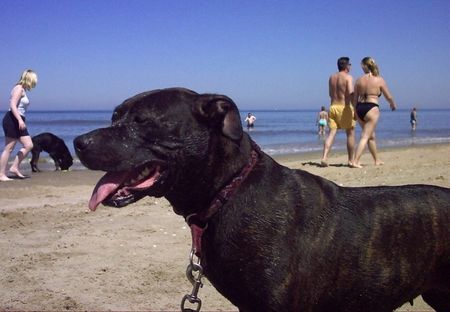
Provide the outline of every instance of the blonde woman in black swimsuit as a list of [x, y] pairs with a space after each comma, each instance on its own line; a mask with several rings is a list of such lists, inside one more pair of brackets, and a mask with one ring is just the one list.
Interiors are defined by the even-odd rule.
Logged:
[[361, 156], [366, 146], [368, 146], [369, 150], [373, 157], [376, 165], [381, 165], [384, 163], [378, 159], [377, 152], [375, 131], [380, 114], [378, 102], [378, 98], [383, 94], [390, 105], [391, 110], [396, 110], [396, 105], [384, 79], [380, 76], [378, 67], [374, 59], [370, 57], [364, 57], [360, 63], [365, 74], [356, 80], [354, 92], [354, 99], [353, 103], [357, 103], [355, 109], [355, 113], [358, 121], [362, 129], [361, 137], [356, 150], [355, 157], [351, 165], [354, 168], [362, 168], [360, 161]]

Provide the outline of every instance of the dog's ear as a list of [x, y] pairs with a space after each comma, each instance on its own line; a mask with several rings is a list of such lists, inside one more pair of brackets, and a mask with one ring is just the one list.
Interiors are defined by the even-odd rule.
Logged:
[[203, 121], [206, 122], [212, 126], [220, 129], [223, 135], [235, 141], [239, 141], [242, 137], [243, 132], [238, 109], [235, 103], [228, 97], [221, 95], [216, 95], [204, 94], [206, 95], [201, 95], [194, 105], [193, 110], [195, 115]]

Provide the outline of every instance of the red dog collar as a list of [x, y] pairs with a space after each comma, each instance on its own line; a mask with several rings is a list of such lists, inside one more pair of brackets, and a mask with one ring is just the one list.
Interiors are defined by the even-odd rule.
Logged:
[[192, 214], [186, 217], [186, 221], [191, 228], [192, 240], [192, 247], [194, 254], [201, 259], [201, 241], [203, 233], [207, 228], [208, 220], [220, 210], [223, 206], [234, 194], [255, 166], [259, 158], [260, 148], [253, 142], [254, 148], [252, 151], [248, 162], [241, 171], [239, 175], [232, 179], [232, 181], [223, 188], [215, 197], [207, 210], [199, 214]]

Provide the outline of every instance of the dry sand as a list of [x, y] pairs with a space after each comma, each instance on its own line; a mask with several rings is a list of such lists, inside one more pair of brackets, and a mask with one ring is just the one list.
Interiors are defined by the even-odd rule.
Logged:
[[[146, 198], [121, 210], [100, 206], [95, 213], [87, 212], [87, 202], [94, 185], [102, 173], [85, 170], [75, 170], [68, 172], [58, 172], [48, 171], [32, 174], [30, 179], [0, 183], [0, 310], [90, 310], [179, 311], [182, 297], [193, 288], [184, 275], [190, 248], [190, 233], [182, 218], [174, 214], [166, 199]], [[330, 155], [330, 168], [319, 168], [319, 154], [307, 154], [278, 158], [281, 163], [291, 168], [299, 168], [329, 179], [344, 186], [394, 185], [419, 183], [450, 187], [450, 144], [383, 150], [379, 151], [385, 166], [373, 166], [369, 154], [364, 154], [362, 161], [368, 164], [364, 169], [351, 169], [345, 166], [347, 156], [337, 153]], [[238, 311], [206, 281], [199, 294], [203, 302], [202, 311]], [[408, 303], [398, 310], [404, 311], [433, 311], [418, 297], [412, 308]]]

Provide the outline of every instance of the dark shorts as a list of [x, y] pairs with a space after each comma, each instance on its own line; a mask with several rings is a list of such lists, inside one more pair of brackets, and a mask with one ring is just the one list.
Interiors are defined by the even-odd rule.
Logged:
[[[29, 136], [28, 130], [25, 128], [24, 130], [20, 130], [18, 121], [11, 111], [7, 111], [3, 119], [3, 128], [5, 136], [11, 138], [18, 139], [22, 136]], [[22, 116], [23, 121], [25, 122], [25, 117]]]

